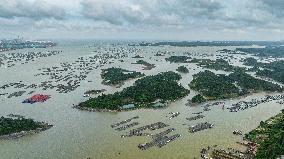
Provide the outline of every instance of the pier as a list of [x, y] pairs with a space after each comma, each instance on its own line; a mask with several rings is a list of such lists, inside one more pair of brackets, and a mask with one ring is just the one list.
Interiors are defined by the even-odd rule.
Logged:
[[207, 129], [213, 128], [214, 125], [207, 122], [203, 123], [200, 123], [190, 127], [189, 130], [189, 132], [193, 133]]
[[170, 126], [166, 124], [161, 122], [157, 122], [152, 124], [147, 125], [134, 129], [130, 130], [128, 134], [127, 135], [123, 135], [120, 137], [125, 137], [140, 136], [149, 136], [151, 135], [150, 133], [146, 133], [142, 131], [149, 130], [151, 131], [163, 128], [168, 126]]
[[186, 118], [187, 120], [191, 121], [203, 118], [206, 116], [202, 115], [197, 115], [197, 116]]
[[133, 127], [139, 124], [138, 122], [134, 122], [132, 123], [131, 123], [127, 125], [125, 125], [121, 127], [116, 128], [115, 130], [120, 131], [125, 130], [129, 128]]
[[142, 150], [145, 150], [151, 147], [156, 146], [160, 148], [175, 140], [182, 135], [178, 134], [176, 134], [171, 136], [167, 136], [167, 133], [168, 135], [171, 131], [172, 132], [176, 130], [174, 128], [170, 128], [166, 130], [152, 136], [152, 141], [150, 142], [148, 142], [141, 144], [138, 145], [138, 148]]
[[136, 116], [131, 118], [130, 118], [119, 122], [111, 125], [112, 128], [114, 128], [129, 122], [135, 119], [138, 119], [139, 117], [140, 116]]
[[[248, 101], [241, 101], [237, 103], [233, 104], [232, 105], [231, 107], [227, 108], [230, 112], [236, 112], [247, 109], [258, 106], [260, 104], [269, 102], [273, 101], [282, 100], [284, 99], [284, 95], [280, 94], [278, 95], [271, 95], [273, 96], [268, 95], [263, 98], [259, 99], [260, 100], [256, 99], [251, 99], [253, 100], [246, 102]], [[280, 101], [277, 103], [281, 104], [282, 102]]]

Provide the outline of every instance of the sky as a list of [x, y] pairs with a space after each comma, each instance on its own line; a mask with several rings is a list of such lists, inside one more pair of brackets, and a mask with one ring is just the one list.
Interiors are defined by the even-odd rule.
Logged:
[[158, 40], [284, 40], [284, 0], [0, 0], [0, 39], [7, 38], [14, 38], [20, 36], [29, 39], [117, 39]]

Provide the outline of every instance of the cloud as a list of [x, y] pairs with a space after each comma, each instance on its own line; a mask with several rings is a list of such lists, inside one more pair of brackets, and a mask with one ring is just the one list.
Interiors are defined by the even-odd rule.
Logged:
[[57, 6], [56, 5], [52, 5], [43, 0], [37, 0], [33, 2], [32, 1], [24, 0], [1, 0], [0, 7], [0, 17], [3, 18], [9, 19], [14, 18], [19, 18], [17, 17], [24, 18], [28, 18], [36, 20], [44, 19], [46, 18], [63, 19], [65, 16], [65, 11]]
[[104, 0], [87, 0], [82, 2], [83, 11], [83, 15], [87, 17], [88, 18], [95, 20], [108, 22], [112, 24], [116, 24], [117, 25], [122, 24], [125, 22], [135, 22], [139, 20], [142, 16], [143, 13], [138, 5], [131, 4], [130, 2], [124, 0], [120, 1]]
[[116, 1], [110, 0], [81, 0], [82, 14], [84, 17], [97, 22], [105, 22], [114, 25], [114, 27], [118, 26], [133, 27], [136, 29], [147, 28], [151, 29], [165, 27], [172, 27], [188, 29], [192, 29], [197, 28], [202, 29], [226, 29], [235, 28], [242, 29], [249, 28], [266, 27], [268, 26], [281, 28], [283, 26], [282, 22], [278, 22], [279, 19], [283, 19], [280, 14], [284, 14], [283, 10], [284, 8], [282, 0], [268, 1], [270, 0], [249, 0], [251, 1], [243, 0], [166, 0], [168, 1], [160, 0], [120, 0]]
[[123, 25], [127, 24], [134, 25], [166, 25], [179, 24], [192, 20], [190, 19], [201, 18], [212, 19], [217, 18], [218, 14], [217, 13], [221, 8], [221, 4], [217, 2], [210, 0], [167, 0], [168, 1], [160, 0], [135, 0], [137, 1], [123, 0], [116, 1], [110, 0], [86, 0], [82, 2], [82, 14], [86, 17], [95, 20], [100, 21], [104, 21], [116, 25]]
[[283, 10], [284, 8], [284, 1], [282, 0], [260, 0], [264, 5], [264, 9], [265, 9], [276, 16], [280, 18], [283, 18], [284, 14]]
[[51, 31], [56, 35], [61, 35], [60, 32], [75, 37], [82, 33], [87, 36], [97, 35], [112, 36], [120, 34], [141, 37], [153, 36], [158, 37], [193, 37], [197, 38], [214, 37], [224, 35], [224, 37], [234, 37], [236, 36], [255, 35], [255, 37], [271, 35], [279, 35], [284, 32], [284, 0], [71, 0], [0, 0], [0, 33], [11, 32], [21, 33], [21, 31], [32, 35], [36, 34], [40, 37], [40, 32], [44, 32], [46, 36]]

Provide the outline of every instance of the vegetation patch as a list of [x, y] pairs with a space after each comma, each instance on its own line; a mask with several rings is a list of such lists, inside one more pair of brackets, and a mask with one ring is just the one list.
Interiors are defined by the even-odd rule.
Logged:
[[137, 60], [139, 61], [135, 61], [137, 62], [132, 64], [140, 64], [144, 66], [143, 69], [144, 70], [150, 70], [156, 67], [155, 64], [151, 64], [143, 60]]
[[145, 75], [139, 72], [124, 70], [126, 69], [117, 68], [111, 67], [113, 68], [103, 69], [101, 75], [101, 76], [103, 79], [103, 84], [110, 85], [114, 85], [123, 84], [123, 82], [129, 79], [139, 78], [140, 77], [145, 76]]
[[206, 100], [201, 94], [197, 94], [199, 95], [194, 96], [191, 101], [193, 102], [191, 103], [201, 103], [206, 101]]
[[264, 48], [237, 48], [236, 51], [239, 51], [244, 52], [258, 56], [267, 57], [271, 56], [272, 57], [283, 57], [284, 55], [284, 46], [267, 46]]
[[257, 144], [258, 146], [255, 159], [263, 159], [274, 158], [272, 159], [280, 158], [281, 155], [284, 155], [284, 110], [281, 110], [283, 111], [279, 114], [271, 118], [264, 122], [262, 121], [258, 127], [247, 134], [246, 133], [245, 138]]
[[235, 97], [239, 96], [240, 90], [236, 87], [228, 76], [220, 74], [214, 74], [213, 72], [206, 70], [207, 71], [197, 73], [192, 77], [195, 78], [191, 81], [189, 86], [193, 89], [198, 91], [204, 96], [208, 99], [213, 99], [211, 100], [218, 99], [222, 99]]
[[204, 68], [212, 69], [217, 70], [221, 70], [230, 72], [235, 71], [244, 70], [242, 71], [246, 70], [245, 68], [231, 65], [225, 60], [221, 59], [214, 60], [206, 59], [193, 59], [191, 62], [195, 63], [199, 63], [197, 65]]
[[242, 92], [247, 93], [259, 91], [279, 92], [281, 92], [284, 90], [277, 84], [274, 84], [270, 82], [265, 81], [260, 79], [258, 79], [244, 72], [238, 71], [235, 72], [230, 74], [229, 77], [232, 81], [236, 82], [237, 85], [241, 87], [242, 91]]
[[45, 123], [41, 122], [34, 121], [33, 119], [27, 119], [21, 116], [11, 115], [14, 117], [7, 117], [7, 118], [2, 116], [0, 119], [0, 139], [6, 139], [15, 138], [23, 136], [27, 133], [33, 131], [36, 133], [36, 132], [43, 131], [48, 129], [53, 126]]
[[247, 94], [251, 92], [262, 91], [272, 91], [270, 92], [278, 91], [282, 91], [282, 89], [279, 85], [268, 82], [263, 80], [257, 79], [248, 74], [243, 71], [237, 71], [232, 73], [228, 75], [218, 74], [216, 74], [210, 71], [206, 70], [207, 71], [199, 72], [200, 73], [193, 75], [194, 79], [191, 82], [189, 86], [193, 89], [199, 91], [207, 100], [223, 99], [236, 97]]
[[184, 66], [180, 66], [175, 70], [181, 73], [189, 73], [189, 70]]
[[99, 109], [116, 110], [122, 110], [124, 105], [134, 104], [134, 108], [145, 107], [150, 107], [154, 103], [158, 101], [162, 103], [169, 101], [173, 101], [177, 99], [181, 98], [189, 94], [189, 90], [186, 89], [176, 82], [182, 78], [179, 74], [172, 72], [164, 72], [156, 75], [144, 77], [135, 81], [134, 85], [123, 89], [121, 92], [117, 92], [113, 94], [109, 94], [107, 95], [103, 94], [95, 98], [90, 99], [87, 101], [79, 104], [76, 108], [87, 108], [101, 110]]
[[256, 74], [256, 75], [270, 78], [274, 80], [279, 82], [284, 83], [284, 72], [279, 70], [271, 70], [265, 69], [263, 70], [259, 70]]
[[259, 63], [259, 66], [264, 68], [263, 70], [259, 70], [256, 74], [259, 76], [263, 76], [268, 77], [277, 81], [280, 82], [284, 83], [284, 61], [282, 60], [280, 61], [276, 61], [269, 63]]
[[259, 64], [255, 58], [251, 57], [247, 58], [243, 60], [243, 64], [249, 66], [258, 66], [258, 64]]
[[190, 61], [186, 61], [191, 58], [187, 56], [171, 56], [167, 58], [165, 58], [165, 60], [170, 62], [171, 63], [187, 63]]
[[272, 63], [265, 63], [257, 62], [257, 60], [253, 58], [248, 58], [244, 60], [244, 64], [249, 66], [253, 66], [259, 68], [263, 68], [262, 70], [258, 69], [257, 70], [256, 75], [270, 78], [274, 80], [279, 82], [284, 83], [284, 62], [283, 60], [271, 62]]

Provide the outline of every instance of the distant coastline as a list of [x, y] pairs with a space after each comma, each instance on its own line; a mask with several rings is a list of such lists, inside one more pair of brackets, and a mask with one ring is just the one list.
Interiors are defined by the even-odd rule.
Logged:
[[45, 48], [52, 47], [57, 45], [57, 43], [51, 41], [37, 40], [25, 40], [21, 39], [17, 38], [19, 39], [5, 40], [0, 40], [0, 52], [8, 51], [13, 50], [28, 48]]

